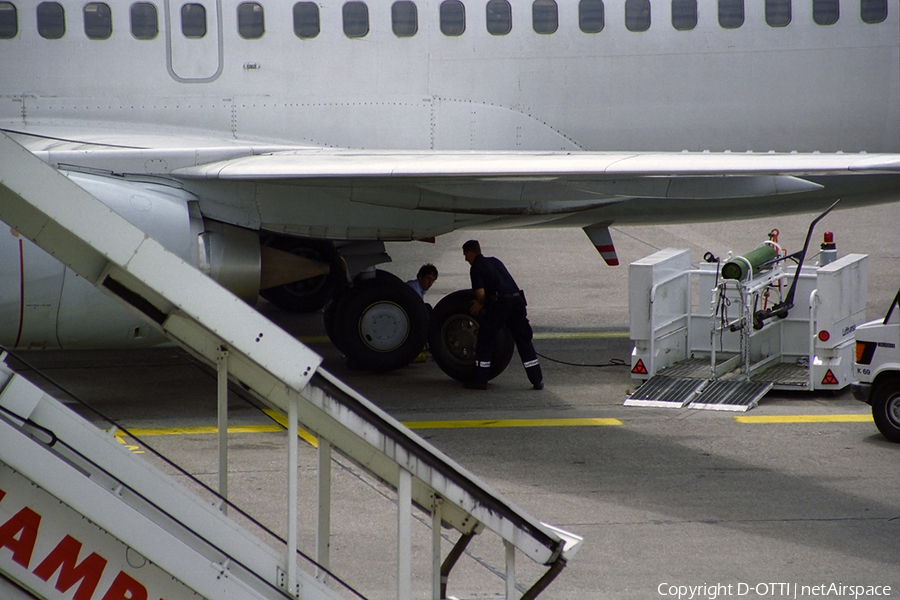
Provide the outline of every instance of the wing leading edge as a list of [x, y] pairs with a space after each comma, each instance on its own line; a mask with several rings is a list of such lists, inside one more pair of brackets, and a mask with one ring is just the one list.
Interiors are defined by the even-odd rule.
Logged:
[[740, 176], [804, 176], [861, 173], [900, 173], [900, 155], [892, 154], [744, 153], [617, 153], [595, 152], [405, 152], [308, 149], [248, 156], [179, 169], [172, 173], [177, 177], [197, 179], [252, 180], [375, 178], [433, 179], [437, 178], [498, 179], [572, 178], [582, 180], [614, 180], [618, 178]]

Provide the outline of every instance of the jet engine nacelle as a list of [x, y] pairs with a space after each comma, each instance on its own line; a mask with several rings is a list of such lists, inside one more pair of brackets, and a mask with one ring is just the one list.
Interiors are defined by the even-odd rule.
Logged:
[[[139, 347], [157, 344], [166, 339], [159, 331], [151, 327], [12, 229], [4, 228], [0, 233], [0, 345], [9, 348], [37, 349], [58, 348], [70, 349]], [[196, 267], [248, 302], [255, 303], [259, 292], [261, 254], [258, 232], [206, 220], [200, 214], [196, 197], [180, 188], [154, 182], [80, 173], [67, 173], [69, 178], [186, 262]]]

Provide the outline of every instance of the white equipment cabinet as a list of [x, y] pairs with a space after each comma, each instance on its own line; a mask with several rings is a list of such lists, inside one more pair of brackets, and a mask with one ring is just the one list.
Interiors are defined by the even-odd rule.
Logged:
[[624, 402], [630, 406], [684, 407], [739, 411], [750, 410], [769, 389], [796, 390], [839, 390], [852, 382], [855, 356], [854, 331], [865, 320], [867, 255], [851, 254], [823, 266], [803, 266], [800, 272], [792, 306], [784, 317], [773, 316], [761, 322], [757, 315], [785, 299], [796, 275], [796, 264], [785, 260], [742, 281], [721, 279], [720, 263], [704, 263], [693, 269], [688, 250], [665, 249], [629, 265], [630, 336], [634, 344], [631, 360], [632, 377], [645, 382]]

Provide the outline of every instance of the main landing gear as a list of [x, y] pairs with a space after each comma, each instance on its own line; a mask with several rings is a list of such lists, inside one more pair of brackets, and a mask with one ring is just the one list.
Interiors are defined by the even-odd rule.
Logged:
[[[487, 308], [477, 317], [470, 316], [469, 309], [474, 296], [472, 290], [460, 290], [442, 298], [432, 312], [412, 288], [393, 274], [380, 270], [364, 270], [348, 285], [345, 278], [347, 267], [332, 242], [322, 240], [281, 237], [272, 237], [263, 241], [263, 266], [261, 280], [270, 283], [259, 294], [280, 309], [290, 312], [312, 312], [324, 308], [325, 330], [334, 345], [345, 355], [348, 365], [355, 370], [388, 371], [409, 365], [427, 346], [439, 367], [452, 378], [465, 383], [474, 373], [475, 344], [480, 320]], [[497, 337], [489, 378], [497, 377], [508, 365], [515, 347], [511, 334], [504, 328]]]
[[[346, 356], [347, 364], [354, 369], [380, 371], [388, 371], [408, 365], [423, 349], [427, 338], [428, 347], [436, 363], [450, 377], [462, 382], [470, 380], [474, 372], [475, 346], [480, 317], [473, 317], [468, 311], [474, 296], [472, 290], [461, 290], [448, 295], [437, 304], [429, 318], [427, 307], [413, 290], [398, 278], [384, 271], [377, 271], [375, 277], [364, 279], [358, 277], [351, 287], [327, 306], [324, 313], [325, 330], [335, 346]], [[489, 378], [495, 378], [509, 365], [515, 346], [511, 335], [504, 327], [496, 343]]]

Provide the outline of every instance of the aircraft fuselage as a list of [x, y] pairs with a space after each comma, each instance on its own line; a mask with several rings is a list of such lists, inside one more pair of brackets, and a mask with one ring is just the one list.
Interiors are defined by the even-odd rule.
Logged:
[[[34, 130], [106, 126], [122, 131], [125, 142], [129, 130], [168, 132], [175, 128], [223, 138], [330, 147], [453, 150], [513, 150], [897, 152], [900, 148], [900, 13], [893, 4], [881, 22], [863, 22], [859, 0], [841, 0], [838, 20], [830, 25], [817, 24], [811, 0], [789, 1], [789, 23], [783, 27], [767, 24], [766, 2], [744, 2], [740, 27], [724, 28], [721, 2], [700, 0], [693, 29], [674, 29], [671, 0], [649, 2], [648, 29], [631, 32], [625, 0], [605, 0], [601, 31], [585, 34], [580, 2], [558, 2], [556, 31], [537, 34], [532, 2], [510, 3], [509, 34], [491, 35], [486, 1], [453, 3], [464, 7], [464, 31], [459, 35], [446, 35], [445, 1], [416, 0], [415, 34], [395, 33], [392, 1], [350, 2], [368, 9], [365, 35], [349, 38], [343, 2], [323, 2], [318, 10], [319, 33], [302, 38], [295, 29], [295, 6], [309, 3], [289, 1], [195, 0], [189, 6], [205, 6], [205, 35], [185, 36], [180, 2], [155, 2], [158, 33], [150, 39], [138, 39], [130, 3], [108, 3], [109, 37], [89, 39], [87, 8], [98, 4], [59, 0], [66, 27], [59, 39], [44, 39], [38, 27], [34, 0], [5, 3], [17, 9], [17, 33], [10, 39], [0, 39], [0, 120], [5, 128]], [[262, 21], [249, 33], [241, 16], [246, 5], [258, 8]]]

